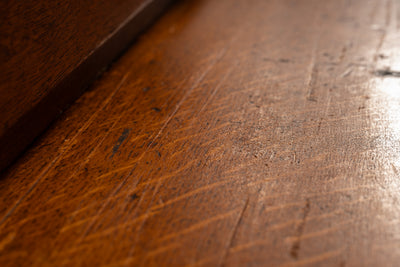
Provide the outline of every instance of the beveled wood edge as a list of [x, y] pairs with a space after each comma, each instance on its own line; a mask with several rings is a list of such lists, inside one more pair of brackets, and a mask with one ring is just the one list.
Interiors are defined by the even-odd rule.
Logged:
[[54, 87], [30, 110], [26, 113], [0, 137], [0, 172], [2, 172], [49, 126], [73, 101], [77, 99], [105, 68], [123, 52], [135, 39], [138, 35], [150, 25], [165, 10], [172, 0], [149, 0], [144, 3], [138, 8], [128, 17], [124, 21], [115, 31], [108, 36], [85, 58], [81, 61], [79, 65]]

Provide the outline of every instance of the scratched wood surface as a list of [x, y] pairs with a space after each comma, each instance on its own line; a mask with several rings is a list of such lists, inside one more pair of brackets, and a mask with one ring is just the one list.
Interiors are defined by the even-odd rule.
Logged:
[[70, 0], [49, 1], [43, 0], [36, 1], [28, 0], [20, 1], [2, 0], [0, 4], [0, 141], [0, 172], [5, 168], [69, 105], [73, 102], [107, 65], [111, 63], [132, 42], [136, 35], [146, 27], [159, 15], [169, 2], [169, 0], [134, 0], [92, 1]]
[[178, 2], [106, 73], [52, 127], [0, 180], [0, 266], [351, 266], [397, 266], [400, 261], [400, 78], [399, 30], [400, 26], [400, 1], [362, 0], [325, 1], [263, 0], [200, 0]]

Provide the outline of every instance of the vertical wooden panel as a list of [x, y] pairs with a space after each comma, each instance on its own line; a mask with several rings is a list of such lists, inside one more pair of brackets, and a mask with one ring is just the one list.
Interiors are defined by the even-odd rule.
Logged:
[[127, 0], [105, 1], [1, 1], [0, 6], [0, 164], [0, 170], [6, 166], [73, 101], [75, 100], [104, 67], [120, 54], [135, 37], [142, 30], [157, 17], [170, 1], [166, 0]]

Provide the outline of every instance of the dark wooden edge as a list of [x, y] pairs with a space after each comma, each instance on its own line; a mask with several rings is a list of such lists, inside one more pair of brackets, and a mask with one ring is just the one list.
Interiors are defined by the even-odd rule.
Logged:
[[0, 137], [0, 172], [9, 166], [23, 150], [56, 119], [62, 112], [69, 105], [80, 96], [83, 92], [96, 78], [101, 71], [124, 51], [138, 35], [142, 31], [152, 23], [162, 12], [172, 0], [148, 0], [132, 14], [110, 35], [69, 74], [58, 84], [35, 106], [28, 112], [21, 117], [4, 135]]

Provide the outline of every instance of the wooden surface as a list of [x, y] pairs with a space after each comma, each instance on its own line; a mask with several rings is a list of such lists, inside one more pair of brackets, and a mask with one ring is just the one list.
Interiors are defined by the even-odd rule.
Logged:
[[368, 266], [397, 266], [400, 261], [400, 102], [399, 55], [400, 2], [375, 0], [330, 1], [258, 0], [200, 0], [179, 2], [164, 16], [87, 92], [52, 127], [0, 180], [0, 266]]
[[123, 51], [136, 35], [154, 20], [170, 1], [166, 0], [71, 1], [47, 1], [43, 0], [35, 1], [13, 1], [5, 0], [0, 2], [0, 146], [0, 171], [5, 167], [70, 104], [71, 104], [108, 64]]

